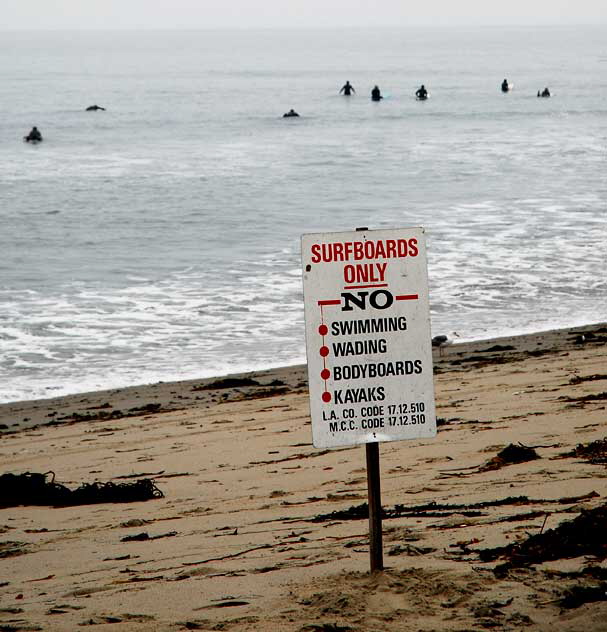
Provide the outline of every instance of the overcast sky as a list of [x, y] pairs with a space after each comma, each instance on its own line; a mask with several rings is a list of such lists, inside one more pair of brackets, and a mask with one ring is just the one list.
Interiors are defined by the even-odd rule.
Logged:
[[0, 0], [0, 29], [53, 29], [74, 28], [78, 29], [119, 28], [193, 28], [318, 27], [383, 26], [488, 24], [607, 24], [607, 0], [461, 0], [345, 0]]

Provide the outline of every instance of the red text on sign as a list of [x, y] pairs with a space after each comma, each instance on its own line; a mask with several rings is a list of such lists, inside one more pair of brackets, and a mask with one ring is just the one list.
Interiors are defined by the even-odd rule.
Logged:
[[313, 263], [323, 263], [352, 261], [360, 261], [364, 259], [383, 259], [413, 257], [419, 255], [417, 238], [407, 239], [346, 242], [335, 242], [323, 244], [312, 244], [311, 249], [311, 259]]

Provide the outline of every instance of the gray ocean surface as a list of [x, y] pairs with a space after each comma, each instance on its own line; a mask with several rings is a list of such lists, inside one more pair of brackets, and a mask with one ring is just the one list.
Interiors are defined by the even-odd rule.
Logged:
[[[602, 321], [607, 317], [607, 28], [563, 28], [158, 32], [2, 32], [0, 46], [0, 403], [143, 383], [209, 376], [305, 361], [299, 236], [303, 233], [353, 229], [424, 226], [427, 230], [433, 334], [457, 331], [462, 341]], [[39, 127], [46, 140], [35, 147], [21, 141], [33, 124]], [[413, 92], [423, 82], [431, 93], [428, 102], [416, 102]], [[349, 99], [336, 94], [347, 78], [358, 93]], [[378, 83], [386, 99], [372, 104], [368, 93]], [[515, 84], [512, 92], [502, 95], [499, 84], [506, 77]], [[300, 119], [281, 119], [290, 107], [301, 113]], [[84, 112], [91, 103], [107, 107], [107, 112]], [[547, 85], [553, 94], [549, 100], [535, 97]]]

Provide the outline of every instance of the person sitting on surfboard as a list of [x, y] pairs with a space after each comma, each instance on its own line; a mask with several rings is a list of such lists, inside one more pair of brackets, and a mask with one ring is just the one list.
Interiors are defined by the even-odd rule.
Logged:
[[383, 98], [380, 91], [379, 86], [375, 85], [371, 92], [371, 97], [372, 101], [379, 101]]
[[502, 83], [501, 86], [501, 90], [504, 92], [508, 92], [510, 89], [510, 84], [509, 84], [507, 79], [505, 78]]
[[550, 97], [551, 95], [549, 90], [548, 87], [545, 87], [543, 91], [540, 94], [540, 91], [538, 91], [537, 96], [540, 97]]
[[36, 126], [34, 126], [27, 136], [24, 137], [24, 140], [28, 142], [35, 141], [42, 141], [42, 136], [40, 132]]
[[353, 92], [355, 95], [355, 90], [348, 80], [345, 84], [340, 90], [338, 94], [342, 94], [342, 91], [345, 96], [350, 96]]
[[292, 109], [290, 109], [287, 113], [283, 114], [283, 118], [295, 117], [299, 117], [299, 114]]
[[420, 88], [415, 93], [417, 98], [421, 100], [424, 100], [428, 98], [428, 93], [424, 85], [422, 84]]

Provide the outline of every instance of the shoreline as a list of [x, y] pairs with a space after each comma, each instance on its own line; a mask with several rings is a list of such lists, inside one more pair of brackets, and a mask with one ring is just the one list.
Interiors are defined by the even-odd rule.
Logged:
[[[17, 401], [0, 404], [0, 433], [30, 429], [40, 426], [104, 419], [115, 419], [153, 412], [167, 412], [185, 409], [202, 409], [218, 403], [243, 399], [269, 396], [287, 392], [307, 392], [307, 365], [299, 364], [290, 366], [230, 374], [221, 376], [146, 384], [72, 394], [49, 398]], [[440, 350], [432, 349], [435, 373], [456, 367], [459, 362], [469, 362], [466, 357], [488, 352], [485, 362], [508, 362], [530, 354], [575, 347], [575, 338], [589, 332], [600, 338], [607, 337], [607, 322], [558, 329], [451, 344]], [[487, 351], [494, 346], [509, 347], [514, 349]], [[222, 382], [228, 386], [212, 387], [215, 382]]]
[[[109, 393], [128, 389], [145, 387], [157, 384], [179, 384], [183, 382], [193, 382], [211, 380], [221, 377], [251, 375], [249, 374], [261, 375], [267, 372], [272, 372], [295, 367], [306, 366], [305, 349], [303, 350], [304, 360], [294, 358], [277, 365], [265, 362], [257, 366], [244, 368], [239, 366], [235, 368], [217, 367], [217, 371], [212, 371], [206, 368], [195, 370], [189, 368], [184, 376], [180, 377], [176, 371], [155, 371], [153, 375], [134, 382], [128, 377], [124, 383], [116, 383], [102, 379], [107, 385], [88, 384], [75, 390], [71, 378], [67, 381], [71, 386], [66, 387], [66, 383], [60, 379], [53, 387], [48, 386], [46, 394], [23, 394], [20, 398], [8, 399], [6, 393], [0, 401], [0, 406], [13, 405], [25, 402], [41, 402], [49, 400], [58, 401], [65, 398], [96, 393]], [[601, 325], [602, 321], [593, 321], [581, 320], [578, 325], [567, 322], [542, 329], [533, 329], [523, 328], [510, 333], [497, 333], [477, 338], [470, 338], [466, 336], [459, 337], [454, 340], [456, 345], [470, 345], [486, 343], [508, 339], [516, 339], [548, 333], [569, 330], [583, 330]], [[153, 366], [160, 366], [160, 362], [152, 362]], [[9, 383], [11, 378], [6, 378]]]

